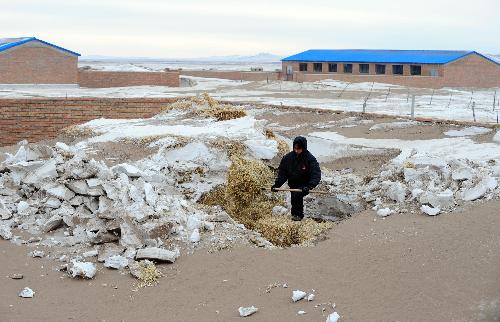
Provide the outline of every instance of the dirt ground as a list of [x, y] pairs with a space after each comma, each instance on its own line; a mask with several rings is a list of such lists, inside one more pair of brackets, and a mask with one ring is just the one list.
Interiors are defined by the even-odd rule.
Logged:
[[[137, 289], [134, 280], [128, 275], [102, 269], [94, 280], [73, 280], [54, 270], [54, 262], [27, 257], [28, 249], [0, 240], [1, 257], [0, 274], [2, 289], [0, 293], [0, 321], [227, 321], [238, 320], [237, 307], [255, 305], [260, 311], [244, 320], [253, 321], [323, 321], [332, 310], [329, 305], [315, 306], [324, 303], [335, 303], [343, 321], [500, 321], [500, 217], [498, 213], [500, 201], [496, 200], [471, 206], [462, 212], [430, 217], [419, 215], [398, 215], [376, 220], [373, 212], [365, 212], [338, 224], [328, 235], [328, 239], [313, 247], [299, 247], [272, 251], [255, 248], [240, 248], [209, 254], [202, 251], [181, 258], [174, 264], [161, 266], [165, 275], [157, 286]], [[290, 297], [295, 288], [310, 292], [315, 289], [315, 301], [292, 303]], [[16, 294], [25, 286], [31, 287], [36, 293], [33, 299], [19, 299]], [[266, 293], [266, 286], [275, 283], [287, 283], [289, 288], [277, 287]], [[24, 280], [14, 280], [7, 276], [16, 273], [24, 274]], [[303, 316], [296, 315], [300, 309], [308, 312]]]

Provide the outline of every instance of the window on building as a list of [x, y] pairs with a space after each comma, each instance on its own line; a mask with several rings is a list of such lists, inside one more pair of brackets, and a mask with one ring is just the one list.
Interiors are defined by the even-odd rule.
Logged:
[[345, 64], [343, 65], [344, 69], [344, 73], [352, 73], [353, 69], [353, 65], [351, 64]]
[[337, 64], [335, 63], [329, 63], [328, 66], [328, 70], [330, 73], [333, 72], [337, 72]]
[[324, 64], [320, 63], [314, 63], [313, 66], [313, 71], [316, 72], [322, 72], [322, 65]]
[[410, 74], [413, 75], [421, 75], [421, 65], [410, 65]]
[[392, 74], [397, 75], [403, 75], [403, 65], [392, 65]]
[[362, 74], [368, 74], [369, 72], [369, 64], [359, 64], [359, 73]]
[[430, 72], [430, 76], [434, 77], [438, 77], [439, 75], [439, 71], [436, 69], [431, 69]]
[[386, 72], [386, 65], [376, 64], [375, 66], [376, 70], [376, 74], [385, 74]]
[[299, 66], [299, 71], [307, 71], [307, 65], [309, 64], [305, 63], [300, 63]]

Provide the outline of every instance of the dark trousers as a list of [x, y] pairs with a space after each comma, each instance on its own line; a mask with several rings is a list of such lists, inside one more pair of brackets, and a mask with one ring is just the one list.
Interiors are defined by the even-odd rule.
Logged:
[[292, 216], [302, 218], [304, 217], [303, 208], [303, 197], [304, 197], [302, 192], [291, 192], [291, 207], [292, 205], [291, 212]]

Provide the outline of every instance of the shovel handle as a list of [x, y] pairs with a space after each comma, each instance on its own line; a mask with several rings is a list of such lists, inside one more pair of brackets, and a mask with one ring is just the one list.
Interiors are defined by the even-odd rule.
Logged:
[[[302, 192], [302, 190], [301, 189], [297, 189], [281, 188], [275, 188], [275, 191], [293, 192]], [[324, 191], [320, 191], [310, 190], [309, 193], [324, 194], [330, 194], [330, 192]], [[271, 188], [262, 188], [262, 190], [271, 191], [272, 191]]]

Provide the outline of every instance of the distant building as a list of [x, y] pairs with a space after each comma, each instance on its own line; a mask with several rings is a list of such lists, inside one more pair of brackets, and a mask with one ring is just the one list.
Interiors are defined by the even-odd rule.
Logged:
[[80, 54], [33, 37], [25, 37], [23, 38], [6, 38], [0, 39], [0, 84], [77, 84], [78, 80], [78, 58]]
[[374, 82], [387, 83], [405, 86], [438, 88], [445, 87], [500, 87], [500, 62], [474, 51], [409, 50], [309, 50], [304, 52], [282, 59], [282, 71], [284, 79], [301, 82], [306, 81], [315, 81], [323, 79], [333, 79], [350, 82]]

